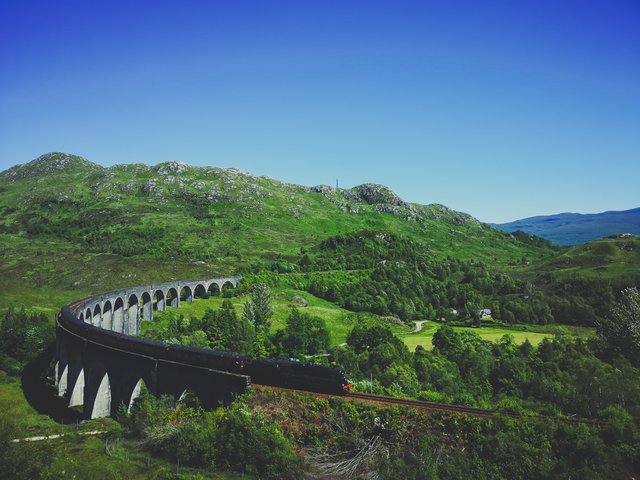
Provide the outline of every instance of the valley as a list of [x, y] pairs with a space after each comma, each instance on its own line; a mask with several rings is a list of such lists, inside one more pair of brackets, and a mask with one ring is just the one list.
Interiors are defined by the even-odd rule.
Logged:
[[[512, 444], [522, 449], [530, 464], [512, 478], [547, 478], [552, 470], [574, 472], [573, 458], [603, 452], [608, 460], [582, 467], [596, 478], [605, 468], [619, 478], [634, 470], [637, 455], [627, 448], [640, 438], [635, 423], [640, 414], [640, 379], [634, 346], [616, 327], [640, 283], [640, 246], [637, 238], [608, 238], [566, 248], [528, 234], [500, 232], [470, 216], [443, 206], [407, 203], [384, 185], [366, 184], [347, 189], [295, 185], [233, 169], [194, 167], [180, 163], [118, 165], [106, 168], [74, 155], [53, 152], [0, 174], [0, 371], [0, 404], [11, 412], [11, 438], [63, 433], [61, 438], [39, 442], [24, 454], [40, 458], [50, 478], [63, 478], [68, 471], [83, 478], [76, 459], [85, 454], [93, 458], [85, 473], [109, 470], [116, 476], [169, 478], [172, 469], [188, 478], [243, 478], [244, 474], [270, 478], [298, 478], [304, 469], [323, 468], [316, 445], [329, 445], [343, 455], [376, 437], [411, 470], [410, 452], [419, 452], [431, 462], [435, 445], [447, 454], [442, 478], [465, 478], [463, 472], [499, 468], [502, 473], [518, 471], [509, 457]], [[76, 426], [59, 424], [33, 408], [23, 393], [22, 371], [54, 337], [54, 314], [66, 303], [105, 291], [177, 280], [241, 274], [243, 279], [235, 289], [181, 303], [180, 308], [154, 312], [154, 320], [142, 322], [141, 337], [198, 348], [231, 350], [255, 357], [293, 358], [342, 369], [355, 391], [498, 411], [497, 418], [472, 420], [448, 413], [417, 413], [405, 408], [353, 404], [293, 393], [254, 391], [226, 407], [207, 412], [194, 403], [142, 394], [136, 408], [109, 420], [95, 419]], [[562, 423], [567, 418], [631, 425], [627, 430], [603, 433], [595, 427]], [[379, 451], [362, 465], [366, 471], [392, 467]], [[370, 430], [376, 416], [394, 425], [390, 438]], [[509, 442], [486, 449], [483, 443], [504, 435]], [[106, 430], [104, 438], [88, 438], [75, 432]], [[239, 448], [260, 438], [259, 454]], [[41, 373], [45, 387], [52, 391], [50, 371]], [[227, 466], [210, 469], [212, 458]], [[528, 429], [536, 430], [539, 440], [531, 440]], [[344, 435], [343, 421], [355, 435]], [[559, 422], [535, 420], [541, 415]], [[575, 440], [563, 444], [564, 434]], [[546, 464], [532, 461], [542, 455]], [[462, 443], [450, 444], [451, 435]]]

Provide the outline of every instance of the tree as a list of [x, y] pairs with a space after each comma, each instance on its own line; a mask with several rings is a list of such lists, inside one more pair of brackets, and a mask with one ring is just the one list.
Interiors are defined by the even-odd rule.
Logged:
[[349, 334], [347, 338], [347, 344], [358, 354], [366, 350], [371, 350], [381, 344], [390, 342], [395, 338], [389, 325], [382, 321], [375, 319], [366, 319], [361, 323], [356, 325]]
[[450, 326], [444, 325], [436, 331], [432, 339], [433, 346], [443, 353], [447, 353], [453, 350], [460, 350], [462, 346], [460, 335]]
[[[46, 315], [41, 313], [27, 313], [23, 308], [19, 311], [15, 311], [11, 308], [9, 308], [0, 322], [0, 354], [5, 354], [21, 362], [27, 362], [37, 355], [53, 340], [54, 332]], [[0, 364], [6, 363], [0, 359]]]
[[253, 324], [255, 323], [255, 315], [254, 306], [251, 300], [246, 300], [243, 306], [243, 311], [242, 318], [247, 321]]
[[294, 306], [287, 320], [285, 329], [278, 332], [274, 337], [274, 344], [279, 354], [294, 357], [304, 354], [316, 354], [328, 350], [330, 334], [323, 319], [301, 312]]
[[263, 329], [264, 331], [268, 331], [270, 326], [270, 320], [274, 313], [272, 306], [272, 293], [269, 287], [263, 283], [256, 283], [252, 288], [252, 300], [254, 315], [254, 322], [257, 329]]
[[255, 334], [252, 345], [251, 354], [254, 358], [263, 358], [268, 357], [268, 351], [267, 347], [269, 343], [264, 332], [259, 330]]
[[[230, 333], [229, 340], [227, 347], [229, 350], [245, 354], [251, 354], [253, 351], [253, 347], [255, 335], [255, 328], [252, 322], [246, 318], [243, 311], [243, 316], [239, 319], [236, 319]], [[235, 311], [234, 314], [234, 319], [235, 318]]]
[[630, 287], [622, 291], [620, 301], [614, 304], [611, 309], [608, 316], [605, 320], [598, 322], [598, 333], [606, 342], [613, 353], [618, 353], [624, 355], [633, 362], [637, 364], [640, 360], [640, 293], [636, 287]]
[[183, 337], [181, 344], [196, 348], [202, 348], [204, 349], [209, 348], [210, 345], [206, 334], [201, 330], [197, 330], [190, 335]]

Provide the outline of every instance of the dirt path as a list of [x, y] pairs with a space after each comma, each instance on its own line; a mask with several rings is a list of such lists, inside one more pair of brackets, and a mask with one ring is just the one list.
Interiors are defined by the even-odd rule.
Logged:
[[[25, 442], [29, 442], [47, 440], [60, 438], [66, 435], [64, 434], [51, 434], [53, 435], [41, 436], [37, 436], [10, 440], [14, 443]], [[106, 431], [99, 431], [95, 431], [83, 432], [79, 432], [80, 435], [98, 435]]]
[[417, 333], [421, 332], [423, 328], [423, 324], [427, 322], [425, 321], [414, 321], [415, 326], [416, 326], [414, 331], [410, 333]]

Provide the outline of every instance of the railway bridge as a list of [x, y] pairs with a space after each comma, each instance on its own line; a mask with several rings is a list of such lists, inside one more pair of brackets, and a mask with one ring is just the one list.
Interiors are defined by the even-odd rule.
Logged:
[[59, 395], [65, 398], [69, 407], [82, 407], [85, 419], [114, 415], [123, 404], [128, 410], [144, 385], [153, 395], [169, 394], [177, 398], [188, 389], [196, 394], [205, 407], [212, 407], [219, 403], [231, 400], [233, 396], [245, 391], [249, 384], [249, 377], [199, 366], [192, 360], [207, 352], [177, 345], [171, 345], [135, 337], [140, 331], [140, 322], [152, 320], [154, 311], [164, 311], [168, 306], [179, 307], [181, 302], [191, 302], [195, 298], [220, 293], [226, 288], [236, 288], [241, 276], [172, 282], [118, 290], [85, 298], [64, 307], [57, 316], [56, 329], [56, 370], [55, 377]]

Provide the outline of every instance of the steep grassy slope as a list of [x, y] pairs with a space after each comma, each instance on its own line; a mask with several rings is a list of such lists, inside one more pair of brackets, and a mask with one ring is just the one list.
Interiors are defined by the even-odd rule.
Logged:
[[172, 278], [248, 272], [278, 261], [295, 260], [303, 250], [332, 235], [362, 230], [388, 231], [409, 237], [421, 243], [428, 254], [436, 258], [480, 259], [496, 265], [514, 265], [550, 258], [551, 250], [501, 233], [469, 216], [438, 205], [424, 206], [406, 203], [386, 187], [368, 184], [345, 190], [324, 186], [310, 187], [288, 184], [233, 169], [195, 167], [173, 162], [152, 166], [137, 164], [104, 168], [80, 157], [59, 153], [49, 153], [27, 164], [14, 167], [0, 174], [0, 272], [1, 304], [34, 300], [23, 290], [27, 287], [50, 290], [62, 300], [70, 289], [82, 294], [99, 290]]

